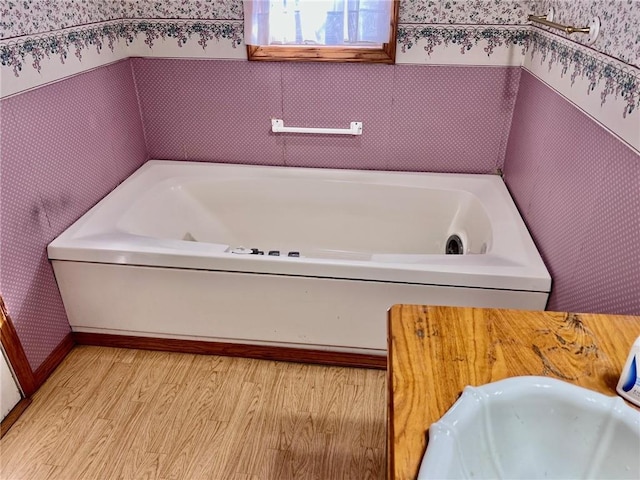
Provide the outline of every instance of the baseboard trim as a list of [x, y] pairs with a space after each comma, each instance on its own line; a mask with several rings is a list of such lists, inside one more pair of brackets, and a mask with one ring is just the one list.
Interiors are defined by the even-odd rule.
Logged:
[[40, 366], [35, 370], [34, 375], [36, 386], [37, 389], [42, 385], [73, 348], [75, 344], [73, 335], [70, 331]]
[[30, 397], [22, 398], [8, 414], [0, 423], [0, 440], [6, 434], [14, 423], [15, 423], [32, 401]]
[[367, 354], [323, 351], [319, 350], [284, 347], [189, 340], [160, 338], [78, 332], [73, 332], [73, 339], [76, 344], [83, 345], [102, 346], [198, 354], [217, 355], [314, 364], [379, 369], [386, 369], [387, 363], [386, 356], [379, 356]]

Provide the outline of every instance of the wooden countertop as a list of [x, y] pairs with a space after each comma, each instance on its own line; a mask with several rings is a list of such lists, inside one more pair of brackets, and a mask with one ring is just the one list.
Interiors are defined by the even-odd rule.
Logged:
[[395, 305], [389, 312], [389, 343], [388, 370], [389, 400], [388, 425], [388, 478], [402, 480], [416, 478], [427, 443], [427, 429], [451, 407], [466, 385], [477, 386], [513, 376], [528, 375], [543, 375], [558, 378], [609, 395], [616, 395], [615, 387], [632, 343], [640, 334], [640, 317], [472, 308]]

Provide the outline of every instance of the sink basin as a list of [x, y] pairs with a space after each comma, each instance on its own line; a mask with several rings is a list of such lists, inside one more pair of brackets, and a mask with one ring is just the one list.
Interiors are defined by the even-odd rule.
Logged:
[[428, 447], [421, 464], [418, 479], [548, 479], [640, 479], [640, 412], [629, 406], [620, 397], [611, 397], [549, 377], [526, 376], [511, 378], [476, 387], [466, 387], [458, 400], [444, 416], [430, 427]]

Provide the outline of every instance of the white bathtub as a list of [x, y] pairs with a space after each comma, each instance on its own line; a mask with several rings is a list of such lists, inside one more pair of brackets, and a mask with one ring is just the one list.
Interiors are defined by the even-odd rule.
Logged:
[[[394, 303], [408, 303], [536, 309], [544, 309], [552, 281], [500, 177], [488, 175], [424, 174], [226, 165], [167, 161], [149, 161], [47, 247], [72, 329], [77, 332], [236, 343], [384, 355], [386, 350], [386, 311]], [[449, 236], [457, 235], [462, 243], [463, 255], [444, 255]], [[264, 255], [237, 253], [240, 247], [262, 250]], [[299, 252], [300, 257], [288, 257], [289, 252]]]

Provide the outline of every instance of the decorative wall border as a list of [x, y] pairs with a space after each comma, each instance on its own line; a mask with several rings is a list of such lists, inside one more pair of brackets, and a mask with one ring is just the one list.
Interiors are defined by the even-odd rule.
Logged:
[[588, 79], [589, 83], [588, 95], [598, 88], [602, 105], [612, 96], [624, 100], [625, 106], [622, 112], [623, 118], [634, 112], [640, 105], [640, 70], [572, 42], [571, 43], [551, 33], [547, 33], [534, 28], [529, 34], [526, 41], [527, 45], [526, 52], [531, 56], [531, 61], [535, 62], [538, 57], [541, 64], [545, 64], [550, 72], [556, 65], [561, 67], [561, 76], [565, 76], [571, 69], [570, 81], [573, 86], [578, 78]]
[[406, 52], [414, 46], [420, 45], [431, 56], [436, 48], [458, 45], [460, 54], [464, 54], [481, 45], [485, 54], [489, 56], [493, 54], [496, 48], [506, 46], [519, 46], [524, 48], [528, 33], [528, 28], [524, 27], [484, 26], [452, 26], [430, 25], [399, 25], [397, 39], [401, 52]]
[[41, 73], [43, 60], [55, 57], [62, 64], [66, 63], [71, 53], [81, 62], [87, 49], [95, 49], [96, 53], [100, 54], [106, 45], [110, 51], [114, 52], [117, 41], [121, 39], [127, 39], [126, 33], [121, 21], [112, 21], [90, 26], [76, 27], [51, 33], [22, 37], [5, 41], [0, 41], [0, 66], [12, 68], [14, 76], [18, 77], [27, 63], [39, 73]]
[[519, 66], [524, 52], [525, 44], [528, 33], [528, 27], [518, 26], [478, 25], [440, 25], [432, 24], [416, 25], [399, 25], [397, 37], [398, 46], [397, 63], [414, 63], [455, 65], [459, 64], [472, 65], [482, 65]]
[[151, 49], [158, 40], [175, 39], [178, 46], [182, 47], [196, 37], [198, 45], [205, 49], [211, 40], [229, 40], [233, 49], [243, 44], [243, 22], [197, 21], [121, 20], [102, 24], [69, 29], [48, 34], [30, 36], [8, 41], [0, 41], [0, 64], [4, 67], [11, 67], [15, 76], [19, 76], [29, 56], [33, 68], [40, 73], [42, 69], [42, 63], [45, 58], [57, 57], [61, 64], [65, 64], [71, 52], [81, 62], [85, 50], [95, 48], [97, 54], [101, 53], [105, 45], [113, 52], [118, 41], [124, 41], [127, 46], [133, 44], [138, 35], [142, 35], [146, 45]]
[[640, 152], [640, 69], [634, 67], [566, 39], [556, 34], [533, 27], [528, 37], [523, 63], [523, 67], [577, 106], [620, 138], [634, 149]]
[[[41, 35], [34, 35], [0, 41], [0, 72], [3, 82], [1, 96], [5, 97], [16, 93], [131, 56], [198, 58], [226, 58], [247, 59], [243, 41], [243, 22], [235, 20], [186, 20], [126, 19], [71, 28]], [[399, 49], [397, 63], [521, 66], [522, 49], [527, 33], [526, 27], [407, 25], [400, 25], [398, 37]]]
[[[122, 41], [129, 47], [135, 44], [137, 38], [143, 38], [147, 48], [152, 49], [159, 44], [172, 40], [182, 49], [196, 37], [200, 49], [205, 50], [210, 46], [211, 40], [226, 41], [233, 49], [243, 46], [243, 24], [239, 21], [219, 21], [161, 20], [143, 19], [139, 20], [123, 20], [69, 29], [48, 34], [22, 37], [8, 41], [0, 41], [0, 64], [13, 70], [14, 76], [19, 76], [27, 62], [37, 71], [41, 73], [43, 60], [57, 58], [63, 65], [72, 53], [81, 62], [85, 50], [95, 49], [98, 54], [107, 46], [110, 51], [114, 52], [118, 42]], [[412, 25], [400, 25], [398, 31], [398, 63], [433, 63], [428, 60], [437, 53], [446, 54], [448, 64], [456, 64], [460, 62], [453, 53], [471, 56], [475, 64], [494, 64], [488, 59], [499, 50], [520, 47], [523, 55], [528, 33], [527, 27]], [[426, 56], [423, 62], [412, 61], [410, 53], [412, 49]], [[515, 58], [509, 65], [520, 64], [520, 58]]]
[[5, 97], [132, 56], [184, 57], [189, 58], [246, 58], [246, 51], [243, 47], [243, 23], [239, 21], [197, 20], [161, 20], [142, 19], [138, 20], [118, 20], [71, 28], [45, 34], [27, 36], [0, 41], [0, 97]]
[[177, 20], [137, 19], [124, 21], [124, 29], [130, 34], [128, 46], [130, 56], [202, 58], [214, 58], [219, 59], [226, 58], [247, 59], [243, 41], [244, 33], [244, 25], [242, 21], [236, 20]]
[[119, 20], [65, 29], [40, 35], [32, 35], [0, 41], [0, 96], [3, 98], [99, 67], [128, 57], [126, 32], [122, 28], [123, 22]]
[[242, 21], [223, 21], [211, 20], [207, 21], [181, 20], [159, 20], [146, 19], [142, 20], [124, 20], [123, 29], [127, 34], [127, 39], [132, 42], [134, 35], [144, 34], [145, 39], [144, 43], [152, 49], [157, 40], [175, 39], [179, 47], [183, 47], [197, 36], [197, 43], [203, 50], [208, 47], [211, 40], [221, 41], [222, 40], [229, 41], [233, 49], [243, 45], [244, 30]]

